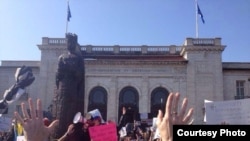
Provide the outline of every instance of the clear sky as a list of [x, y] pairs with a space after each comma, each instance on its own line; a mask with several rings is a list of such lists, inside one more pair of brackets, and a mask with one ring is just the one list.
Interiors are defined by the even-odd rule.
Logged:
[[[187, 37], [195, 37], [196, 29], [195, 31], [196, 21], [195, 0], [70, 0], [69, 3], [72, 16], [68, 25], [68, 32], [76, 33], [78, 36], [78, 42], [82, 45], [158, 45], [182, 45]], [[0, 61], [5, 60], [40, 60], [41, 55], [37, 45], [42, 43], [42, 37], [61, 38], [65, 37], [67, 12], [67, 0], [0, 0], [0, 12], [1, 16], [0, 23]], [[204, 25], [199, 17], [199, 38], [209, 38], [222, 37], [222, 44], [227, 46], [222, 55], [222, 62], [250, 62], [250, 0], [198, 0], [199, 6], [203, 14], [205, 21]]]

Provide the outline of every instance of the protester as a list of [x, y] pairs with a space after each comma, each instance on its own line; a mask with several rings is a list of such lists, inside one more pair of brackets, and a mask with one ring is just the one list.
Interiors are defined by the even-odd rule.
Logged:
[[84, 122], [78, 122], [74, 124], [69, 124], [67, 132], [57, 141], [91, 141], [90, 136], [88, 129], [90, 127], [102, 125], [106, 125], [103, 123], [102, 122], [102, 118], [99, 116], [95, 116], [91, 118]]
[[131, 107], [127, 107], [123, 106], [122, 107], [121, 111], [122, 110], [121, 116], [118, 123], [117, 128], [118, 141], [119, 139], [120, 141], [121, 134], [118, 132], [120, 132], [122, 128], [127, 126], [127, 124], [131, 124], [134, 123], [135, 119], [134, 116], [134, 112], [135, 111], [131, 110]]
[[122, 127], [126, 127], [124, 126], [128, 123], [127, 118], [126, 108], [124, 105], [122, 108], [122, 114], [119, 121], [118, 125], [118, 129], [119, 131]]
[[37, 100], [37, 104], [36, 109], [33, 103], [32, 99], [29, 99], [28, 102], [29, 103], [30, 115], [28, 113], [26, 109], [27, 109], [25, 103], [23, 103], [21, 104], [22, 112], [24, 118], [21, 117], [18, 112], [15, 112], [14, 114], [16, 118], [21, 124], [22, 125], [24, 130], [24, 134], [26, 141], [47, 141], [50, 135], [53, 131], [56, 126], [57, 126], [58, 122], [58, 120], [53, 121], [49, 126], [44, 125], [43, 115], [42, 108], [42, 103], [40, 99]]
[[90, 140], [89, 136], [84, 135], [89, 133], [88, 132], [84, 132], [84, 123], [80, 122], [79, 122], [75, 124], [70, 124], [66, 133], [59, 139], [57, 140], [60, 141], [90, 141]]
[[93, 118], [93, 122], [94, 126], [102, 125], [102, 120], [100, 116], [96, 116]]
[[[180, 94], [178, 93], [170, 93], [167, 100], [166, 105], [165, 111], [165, 115], [163, 117], [163, 112], [160, 110], [159, 109], [156, 125], [157, 123], [157, 128], [159, 132], [161, 139], [161, 141], [173, 141], [173, 125], [185, 125], [189, 124], [193, 114], [193, 108], [189, 108], [188, 111], [187, 110], [188, 99], [186, 98], [183, 99], [181, 107], [179, 113], [178, 111], [178, 107], [180, 96]], [[185, 112], [187, 111], [187, 113]]]

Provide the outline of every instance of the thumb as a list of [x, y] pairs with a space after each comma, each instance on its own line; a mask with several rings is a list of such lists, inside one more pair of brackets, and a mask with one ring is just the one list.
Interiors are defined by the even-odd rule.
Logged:
[[59, 123], [59, 120], [54, 120], [49, 126], [48, 128], [50, 133], [52, 133], [55, 128]]

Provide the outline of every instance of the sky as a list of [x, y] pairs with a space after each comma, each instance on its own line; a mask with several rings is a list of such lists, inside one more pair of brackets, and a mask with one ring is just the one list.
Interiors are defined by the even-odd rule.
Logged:
[[[59, 38], [64, 38], [66, 31], [74, 33], [78, 35], [78, 43], [81, 45], [122, 45], [139, 45], [137, 46], [146, 45], [165, 46], [174, 45], [181, 46], [187, 37], [196, 38], [196, 13], [195, 0], [69, 0], [69, 4], [71, 17], [67, 27], [67, 0], [0, 0], [0, 61], [7, 60], [16, 60], [27, 61], [32, 60], [39, 61], [41, 56], [41, 52], [36, 45], [42, 44], [42, 37]], [[250, 0], [197, 0], [205, 21], [204, 25], [199, 16], [198, 21], [198, 38], [212, 38], [221, 37], [222, 43], [226, 47], [222, 54], [222, 62], [250, 62]]]

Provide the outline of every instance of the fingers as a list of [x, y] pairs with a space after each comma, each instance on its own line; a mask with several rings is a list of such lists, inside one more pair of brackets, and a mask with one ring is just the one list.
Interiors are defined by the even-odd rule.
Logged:
[[24, 121], [21, 117], [17, 112], [14, 112], [14, 114], [16, 118], [21, 124], [22, 125], [24, 125]]
[[192, 125], [194, 121], [193, 117], [187, 124], [188, 125]]
[[187, 98], [184, 98], [182, 103], [181, 110], [179, 116], [182, 120], [184, 116], [185, 115], [188, 102]]
[[172, 113], [177, 115], [178, 109], [178, 105], [180, 97], [180, 95], [181, 94], [178, 93], [174, 94], [173, 102]]
[[172, 119], [175, 125], [176, 124], [188, 124], [188, 122], [192, 119], [193, 113], [193, 108], [190, 108], [186, 114], [186, 112], [188, 103], [188, 99], [186, 98], [183, 99], [182, 104], [180, 109], [180, 113], [178, 113], [178, 107], [180, 98], [180, 94], [178, 93], [170, 93], [167, 100], [165, 113], [164, 118], [165, 119]]
[[32, 99], [30, 98], [28, 101], [30, 109], [31, 118], [33, 119], [36, 118], [36, 111], [34, 107]]
[[[37, 106], [36, 104], [37, 109], [35, 109], [32, 99], [31, 98], [28, 100], [30, 111], [30, 115], [27, 111], [27, 109], [25, 103], [22, 103], [21, 106], [22, 111], [23, 115], [23, 118], [26, 119], [33, 119], [37, 118], [42, 119], [43, 117], [42, 107], [42, 103], [40, 99], [37, 99]], [[20, 116], [19, 113], [18, 115]]]
[[171, 111], [173, 103], [174, 94], [172, 93], [169, 94], [166, 104], [165, 113], [165, 114], [164, 118], [169, 119], [167, 118], [171, 117]]
[[191, 107], [188, 111], [188, 112], [184, 118], [183, 117], [183, 121], [185, 124], [189, 122], [193, 115], [193, 113], [194, 109], [192, 108]]
[[37, 101], [37, 117], [40, 119], [44, 118], [43, 117], [42, 104], [41, 100], [39, 98]]
[[27, 109], [25, 103], [21, 103], [21, 107], [23, 115], [23, 118], [26, 119], [30, 119], [30, 117], [27, 111]]

